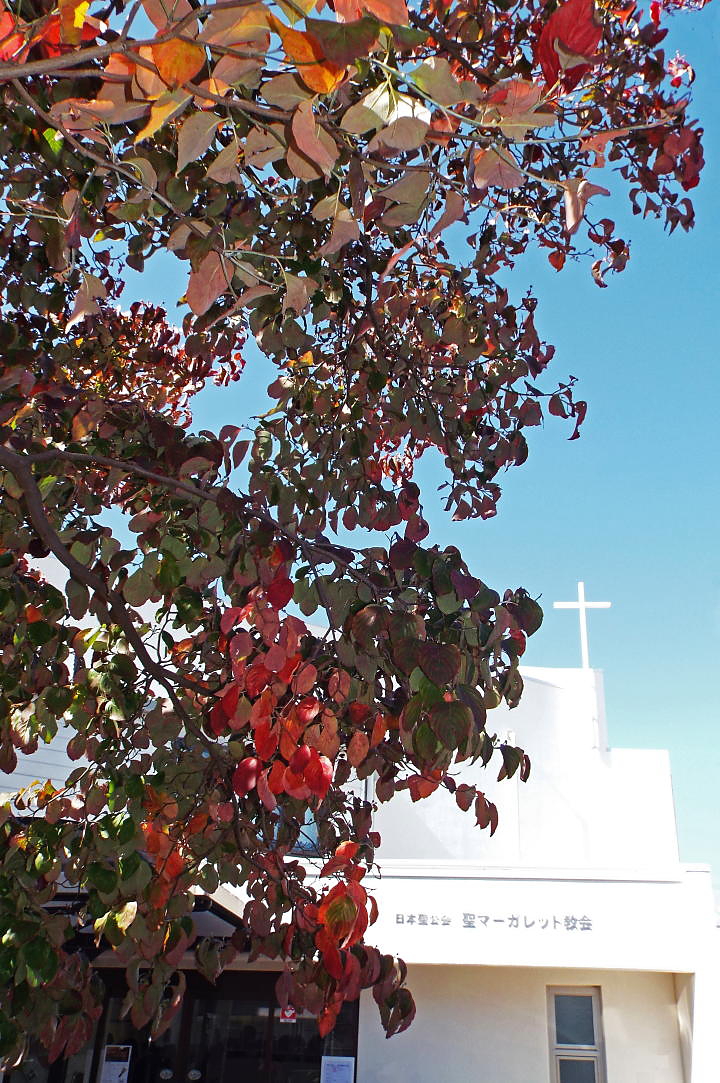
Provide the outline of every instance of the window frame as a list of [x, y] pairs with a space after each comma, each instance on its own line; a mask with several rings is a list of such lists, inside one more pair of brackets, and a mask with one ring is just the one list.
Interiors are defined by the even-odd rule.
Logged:
[[[546, 987], [548, 1035], [551, 1083], [560, 1083], [560, 1063], [563, 1059], [591, 1061], [596, 1067], [596, 1083], [607, 1083], [601, 990], [600, 986], [583, 985], [581, 986], [550, 986]], [[557, 995], [590, 997], [592, 1001], [593, 1025], [595, 1040], [594, 1045], [582, 1045], [562, 1044], [557, 1041], [555, 1003], [555, 999]]]

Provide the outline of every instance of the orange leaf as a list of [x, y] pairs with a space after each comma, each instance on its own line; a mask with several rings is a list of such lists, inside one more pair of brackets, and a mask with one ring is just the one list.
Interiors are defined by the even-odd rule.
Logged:
[[165, 83], [172, 88], [178, 88], [194, 78], [202, 69], [206, 62], [206, 55], [204, 49], [200, 46], [174, 37], [168, 41], [152, 46], [152, 55], [159, 74]]
[[301, 152], [328, 177], [337, 158], [338, 152], [334, 142], [330, 141], [329, 149], [319, 138], [320, 133], [310, 101], [299, 102], [294, 112], [291, 127], [294, 141]]
[[[228, 289], [229, 281], [232, 276], [232, 269], [226, 266], [226, 262], [223, 256], [215, 251], [210, 251], [203, 259], [196, 270], [192, 271], [189, 280], [186, 296], [188, 305], [196, 315], [203, 315], [220, 296]], [[263, 685], [249, 693], [253, 696], [260, 691]]]
[[370, 743], [370, 747], [374, 748], [384, 740], [388, 730], [388, 722], [386, 716], [379, 712], [375, 717]]
[[162, 866], [161, 873], [165, 879], [172, 880], [181, 875], [184, 870], [185, 866], [184, 862], [180, 854], [175, 849], [168, 857]]
[[320, 875], [325, 876], [344, 867], [355, 858], [359, 849], [359, 844], [351, 841], [345, 841], [336, 848], [335, 855], [322, 867]]
[[363, 0], [362, 7], [382, 22], [398, 25], [406, 26], [409, 21], [408, 7], [405, 0]]
[[86, 14], [90, 5], [88, 0], [59, 0], [60, 28], [60, 41], [66, 44], [77, 45], [82, 42], [82, 31]]
[[162, 30], [172, 21], [181, 19], [193, 10], [187, 0], [149, 0], [143, 0], [143, 8], [147, 17], [158, 30]]
[[280, 36], [287, 56], [295, 63], [300, 77], [309, 88], [319, 93], [327, 94], [333, 91], [344, 78], [346, 69], [325, 58], [322, 47], [318, 39], [310, 33], [294, 30], [275, 20], [274, 28]]
[[412, 775], [408, 780], [408, 787], [410, 791], [412, 801], [415, 802], [431, 795], [438, 788], [439, 782], [424, 777], [419, 775]]
[[345, 885], [339, 884], [326, 895], [319, 907], [318, 914], [318, 920], [320, 924], [324, 925], [329, 935], [337, 941], [341, 941], [350, 935], [359, 917], [359, 908], [357, 904], [350, 896]]
[[348, 760], [352, 766], [357, 767], [364, 761], [367, 756], [370, 747], [370, 743], [366, 734], [359, 731], [355, 732], [348, 745], [347, 756]]

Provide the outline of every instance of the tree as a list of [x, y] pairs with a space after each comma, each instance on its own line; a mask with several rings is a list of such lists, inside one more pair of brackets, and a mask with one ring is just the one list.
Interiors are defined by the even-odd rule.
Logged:
[[[595, 217], [596, 198], [626, 186], [635, 214], [688, 230], [702, 161], [701, 130], [687, 116], [692, 68], [662, 50], [667, 14], [693, 0], [653, 0], [648, 20], [634, 4], [575, 0], [434, 0], [408, 11], [404, 0], [216, 0], [107, 0], [26, 0], [0, 12], [2, 223], [0, 609], [0, 763], [7, 772], [65, 725], [75, 769], [60, 790], [45, 780], [4, 806], [0, 831], [0, 976], [8, 990], [0, 1008], [0, 1052], [12, 1063], [29, 1035], [43, 1040], [52, 1058], [78, 1049], [88, 1039], [99, 1005], [91, 971], [71, 943], [79, 922], [91, 922], [126, 964], [133, 1023], [167, 1026], [183, 995], [178, 960], [190, 945], [193, 892], [236, 884], [248, 893], [243, 922], [252, 953], [285, 959], [278, 996], [315, 1012], [325, 1034], [343, 1003], [371, 986], [388, 1035], [408, 1026], [414, 1011], [403, 964], [362, 941], [375, 907], [362, 882], [379, 840], [352, 779], [372, 779], [378, 802], [406, 788], [414, 802], [443, 787], [491, 833], [498, 814], [479, 788], [455, 784], [452, 766], [466, 759], [527, 778], [528, 756], [493, 737], [487, 711], [522, 694], [518, 663], [543, 614], [522, 588], [500, 595], [469, 572], [458, 550], [429, 544], [414, 465], [432, 448], [444, 458], [446, 507], [455, 520], [495, 515], [501, 470], [525, 462], [526, 432], [548, 413], [570, 420], [574, 440], [586, 411], [569, 380], [544, 391], [537, 386], [553, 354], [534, 329], [535, 297], [511, 300], [503, 281], [528, 248], [540, 246], [556, 270], [590, 244], [596, 282], [624, 268], [630, 251], [609, 218]], [[209, 380], [225, 386], [241, 377], [248, 332], [276, 367], [272, 409], [251, 424], [194, 433], [189, 415], [193, 397]], [[170, 252], [189, 265], [182, 332], [149, 304], [121, 308], [125, 268], [150, 269]], [[292, 851], [309, 817], [315, 818], [326, 863], [312, 884]], [[238, 937], [219, 952], [207, 941], [194, 945], [199, 968], [212, 979], [244, 942]], [[45, 910], [60, 883], [78, 888], [74, 913]], [[61, 590], [40, 573], [36, 561], [51, 554], [68, 580]], [[454, 223], [469, 238], [470, 258], [463, 266], [449, 245]]]

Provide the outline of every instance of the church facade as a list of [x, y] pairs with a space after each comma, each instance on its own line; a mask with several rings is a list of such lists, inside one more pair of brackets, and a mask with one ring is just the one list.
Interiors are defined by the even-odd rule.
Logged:
[[382, 879], [376, 884], [381, 916], [375, 934], [378, 943], [389, 944], [410, 963], [409, 980], [418, 1003], [418, 1015], [411, 1030], [388, 1043], [378, 1041], [372, 1005], [361, 1005], [357, 1078], [364, 1083], [387, 1083], [401, 1076], [406, 1083], [459, 1083], [472, 1077], [494, 1083], [708, 1083], [720, 1079], [717, 1027], [720, 1020], [718, 934], [709, 868], [681, 864], [678, 853], [669, 761], [666, 752], [608, 748], [600, 672], [587, 669], [526, 669], [522, 705], [501, 716], [513, 740], [535, 753], [531, 781], [489, 782], [486, 791], [500, 809], [500, 827], [492, 840], [456, 809], [450, 795], [437, 794], [417, 804], [382, 806], [376, 822], [383, 839]]
[[[679, 860], [668, 756], [665, 752], [608, 748], [600, 673], [590, 669], [526, 669], [526, 691], [518, 709], [492, 712], [501, 736], [527, 748], [535, 758], [530, 782], [494, 782], [490, 772], [470, 768], [457, 781], [475, 781], [498, 806], [501, 824], [491, 840], [445, 791], [412, 805], [406, 794], [379, 808], [375, 823], [382, 836], [381, 871], [369, 884], [380, 904], [380, 917], [367, 939], [407, 960], [418, 1016], [408, 1032], [385, 1041], [371, 996], [345, 1008], [334, 1033], [322, 1042], [311, 1018], [281, 1011], [274, 996], [275, 968], [238, 960], [213, 987], [193, 972], [188, 955], [188, 993], [171, 1029], [154, 1043], [122, 1017], [121, 975], [108, 952], [96, 961], [108, 989], [105, 1010], [92, 1047], [66, 1063], [48, 1067], [38, 1055], [4, 1083], [391, 1083], [465, 1083], [469, 1079], [492, 1083], [715, 1083], [720, 1077], [716, 1032], [720, 1015], [718, 937], [709, 868], [684, 865]], [[238, 922], [244, 901], [223, 887], [195, 913], [198, 935], [228, 936]], [[62, 748], [43, 752], [48, 762], [22, 765], [35, 773], [60, 778]]]

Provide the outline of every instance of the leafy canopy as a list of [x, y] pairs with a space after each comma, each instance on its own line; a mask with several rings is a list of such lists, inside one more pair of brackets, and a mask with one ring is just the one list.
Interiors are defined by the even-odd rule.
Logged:
[[[369, 780], [377, 802], [406, 789], [416, 802], [442, 787], [493, 832], [498, 814], [479, 788], [454, 782], [454, 765], [469, 761], [528, 777], [527, 756], [495, 739], [486, 712], [521, 695], [518, 662], [542, 612], [523, 589], [499, 594], [470, 573], [457, 549], [431, 546], [413, 469], [428, 449], [445, 459], [445, 505], [455, 520], [495, 515], [499, 472], [527, 458], [526, 432], [548, 413], [569, 420], [574, 439], [586, 411], [569, 382], [538, 388], [553, 351], [535, 332], [533, 295], [510, 300], [506, 274], [531, 247], [542, 249], [556, 270], [589, 246], [597, 284], [624, 267], [630, 253], [599, 197], [626, 189], [635, 214], [688, 230], [702, 161], [701, 130], [687, 116], [691, 67], [664, 52], [665, 19], [683, 0], [655, 0], [648, 17], [630, 0], [436, 0], [408, 9], [404, 0], [133, 0], [19, 0], [0, 11], [0, 347], [0, 644], [0, 764], [7, 773], [64, 726], [75, 768], [60, 788], [44, 779], [4, 806], [0, 836], [0, 1051], [12, 1064], [28, 1035], [42, 1039], [53, 1058], [77, 1050], [90, 1036], [100, 1000], [90, 970], [72, 938], [89, 925], [127, 966], [127, 1007], [136, 1026], [167, 1027], [183, 993], [179, 962], [188, 949], [211, 980], [240, 949], [284, 961], [279, 998], [316, 1013], [326, 1034], [343, 1003], [371, 986], [388, 1035], [407, 1027], [414, 1010], [402, 963], [363, 942], [376, 908], [362, 881], [380, 841], [358, 781]], [[192, 397], [210, 380], [224, 387], [241, 378], [248, 334], [275, 365], [271, 410], [251, 423], [196, 433], [191, 428]], [[123, 307], [124, 275], [175, 257], [187, 265], [181, 330], [147, 303]], [[192, 898], [222, 883], [245, 892], [244, 929], [230, 943], [192, 942]], [[292, 854], [307, 821], [315, 818], [325, 864], [317, 878]], [[469, 261], [459, 265], [447, 239], [460, 233], [469, 240]], [[53, 586], [36, 563], [50, 554], [61, 573]], [[75, 890], [73, 907], [44, 907]]]

